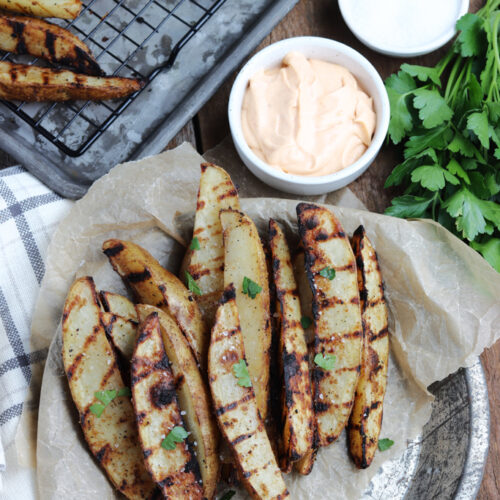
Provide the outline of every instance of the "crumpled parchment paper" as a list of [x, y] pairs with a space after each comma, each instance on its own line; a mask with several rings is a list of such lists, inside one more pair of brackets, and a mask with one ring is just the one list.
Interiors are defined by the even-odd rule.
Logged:
[[[430, 221], [406, 221], [343, 206], [331, 206], [350, 235], [362, 223], [379, 255], [390, 313], [391, 355], [381, 437], [390, 437], [396, 442], [390, 450], [377, 454], [371, 468], [358, 471], [349, 459], [344, 434], [330, 447], [321, 450], [311, 476], [289, 475], [285, 478], [293, 499], [357, 499], [383, 462], [401, 455], [409, 442], [419, 434], [430, 415], [432, 399], [425, 390], [431, 382], [442, 379], [462, 366], [471, 365], [482, 350], [500, 337], [500, 276], [479, 255], [437, 224]], [[88, 274], [93, 276], [99, 289], [128, 294], [121, 280], [112, 270], [101, 250], [102, 241], [111, 237], [130, 239], [144, 246], [168, 269], [177, 271], [192, 228], [192, 215], [195, 208], [201, 158], [189, 145], [185, 144], [175, 150], [136, 162], [120, 165], [94, 184], [86, 196], [75, 205], [56, 231], [49, 249], [46, 270], [33, 320], [33, 345], [39, 349], [51, 345], [45, 369], [39, 409], [37, 449], [37, 474], [40, 499], [77, 498], [81, 499], [116, 498], [113, 489], [86, 447], [62, 369], [60, 317], [66, 294], [75, 277]], [[260, 231], [265, 232], [270, 216], [281, 223], [289, 234], [296, 233], [296, 201], [284, 199], [282, 192], [279, 198], [242, 199], [242, 208], [255, 222]], [[271, 188], [265, 188], [237, 161], [223, 151], [216, 155], [220, 165], [229, 171], [240, 188], [241, 196], [272, 193]], [[315, 197], [315, 201], [360, 206], [357, 200], [347, 189], [326, 197]], [[239, 492], [237, 498], [246, 498], [246, 493]], [[37, 393], [37, 383], [34, 379], [33, 393]]]

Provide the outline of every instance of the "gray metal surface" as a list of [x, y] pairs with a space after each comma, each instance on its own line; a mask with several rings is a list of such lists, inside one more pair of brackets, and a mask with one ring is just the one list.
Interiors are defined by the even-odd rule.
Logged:
[[[299, 0], [228, 0], [180, 52], [173, 67], [159, 75], [92, 146], [81, 157], [69, 158], [6, 108], [0, 105], [0, 148], [12, 156], [57, 193], [69, 198], [80, 198], [95, 180], [105, 174], [116, 164], [160, 152], [182, 127], [213, 94], [218, 87], [238, 66], [295, 4]], [[138, 64], [148, 63], [151, 67], [155, 67], [155, 57], [160, 61], [168, 47], [168, 41], [162, 37], [153, 44]], [[136, 3], [140, 0], [129, 0]]]
[[411, 442], [401, 459], [386, 463], [372, 481], [362, 500], [424, 500], [445, 500], [449, 499], [464, 500], [471, 500], [475, 498], [481, 483], [488, 451], [489, 437], [489, 408], [487, 387], [483, 369], [478, 358], [474, 366], [465, 370], [460, 370], [443, 381], [432, 385], [429, 389], [436, 397], [431, 418], [424, 428], [422, 436]]

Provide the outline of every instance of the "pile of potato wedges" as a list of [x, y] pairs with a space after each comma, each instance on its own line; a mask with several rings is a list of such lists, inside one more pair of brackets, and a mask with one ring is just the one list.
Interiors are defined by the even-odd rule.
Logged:
[[[43, 59], [57, 67], [44, 67], [0, 61], [0, 99], [28, 101], [63, 101], [80, 99], [87, 100], [101, 100], [125, 97], [141, 89], [145, 85], [140, 80], [120, 77], [106, 77], [88, 47], [81, 40], [68, 30], [34, 16], [46, 18], [75, 19], [83, 8], [80, 0], [0, 0], [0, 8], [26, 15], [0, 13], [0, 50], [22, 55], [27, 54]], [[70, 69], [60, 69], [65, 66]]]
[[384, 288], [377, 255], [361, 225], [350, 240], [335, 215], [329, 209], [309, 203], [297, 204], [299, 242], [291, 251], [284, 231], [274, 219], [269, 221], [268, 235], [260, 235], [253, 221], [241, 211], [237, 192], [227, 172], [212, 164], [202, 164], [193, 235], [180, 270], [180, 278], [162, 267], [147, 250], [130, 241], [111, 239], [103, 242], [103, 252], [133, 294], [134, 301], [109, 291], [98, 291], [91, 276], [77, 279], [68, 293], [62, 319], [64, 367], [86, 441], [113, 484], [127, 498], [213, 499], [220, 479], [237, 478], [254, 499], [282, 499], [289, 496], [283, 474], [292, 472], [310, 474], [319, 448], [333, 444], [346, 427], [350, 455], [358, 468], [368, 468], [377, 448], [387, 376], [389, 342]]

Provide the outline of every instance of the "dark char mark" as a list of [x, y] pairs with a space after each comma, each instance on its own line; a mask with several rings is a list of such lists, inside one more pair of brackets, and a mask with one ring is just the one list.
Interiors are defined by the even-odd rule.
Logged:
[[115, 245], [104, 250], [104, 254], [108, 257], [112, 257], [115, 256], [124, 250], [124, 247], [122, 243], [119, 243]]
[[175, 387], [173, 383], [160, 382], [151, 387], [150, 392], [150, 398], [153, 405], [158, 408], [163, 408], [170, 404], [176, 398]]
[[145, 267], [144, 271], [135, 273], [130, 273], [124, 277], [130, 283], [139, 283], [151, 278], [151, 274], [149, 270]]

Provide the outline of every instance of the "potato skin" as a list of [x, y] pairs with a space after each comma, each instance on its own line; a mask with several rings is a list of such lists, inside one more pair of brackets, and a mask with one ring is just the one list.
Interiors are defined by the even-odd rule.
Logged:
[[215, 413], [221, 430], [234, 454], [244, 486], [253, 498], [266, 500], [287, 498], [289, 495], [271, 447], [257, 404], [253, 387], [244, 387], [240, 385], [233, 371], [235, 364], [246, 360], [243, 339], [239, 323], [235, 287], [231, 284], [225, 288], [216, 316], [216, 321], [212, 331], [208, 360], [209, 382], [212, 394]]
[[384, 287], [381, 273], [376, 253], [363, 227], [361, 225], [355, 232], [352, 239], [352, 244], [357, 264], [357, 272], [364, 331], [361, 371], [356, 391], [353, 409], [348, 426], [348, 438], [350, 454], [357, 467], [363, 469], [370, 465], [377, 449], [379, 435], [382, 423], [383, 407], [387, 378], [389, 347], [388, 314], [384, 294]]
[[283, 232], [277, 223], [271, 219], [269, 223], [269, 244], [272, 256], [272, 270], [278, 303], [277, 308], [278, 319], [280, 324], [279, 333], [279, 359], [281, 368], [282, 396], [282, 432], [281, 467], [283, 471], [290, 472], [293, 463], [301, 459], [311, 450], [313, 444], [314, 420], [308, 354], [304, 331], [301, 322], [301, 306], [296, 282], [294, 277], [289, 248]]
[[[362, 325], [357, 279], [356, 262], [348, 239], [341, 225], [332, 212], [325, 208], [314, 204], [300, 203], [297, 208], [299, 231], [304, 248], [306, 269], [313, 295], [313, 308], [315, 327], [315, 354], [336, 356], [334, 369], [326, 370], [315, 364], [313, 375], [313, 389], [317, 434], [316, 446], [327, 446], [337, 439], [346, 425], [351, 412], [357, 383], [361, 367]], [[334, 279], [328, 279], [328, 273], [335, 270]]]
[[73, 100], [100, 100], [122, 98], [140, 90], [143, 86], [142, 81], [118, 77], [109, 77], [87, 76], [70, 71], [11, 63], [3, 61], [0, 65], [0, 98], [7, 100], [17, 100], [33, 102], [51, 101], [58, 102]]
[[116, 488], [128, 498], [136, 500], [151, 498], [155, 495], [156, 488], [145, 468], [141, 449], [138, 443], [138, 435], [131, 401], [127, 396], [116, 397], [104, 410], [99, 418], [89, 408], [99, 402], [95, 395], [97, 391], [122, 389], [124, 385], [112, 348], [106, 338], [104, 327], [99, 318], [102, 312], [93, 280], [89, 277], [84, 277], [75, 281], [70, 289], [64, 306], [62, 323], [63, 345], [62, 352], [63, 362], [73, 400], [80, 416], [80, 422], [86, 440], [92, 452]]
[[28, 54], [45, 59], [53, 64], [73, 67], [76, 72], [94, 76], [104, 76], [103, 72], [87, 46], [76, 36], [68, 30], [40, 19], [22, 16], [3, 14], [0, 18], [0, 49], [6, 51], [19, 54]]
[[80, 0], [0, 0], [0, 8], [9, 11], [13, 11], [32, 16], [41, 17], [50, 17], [64, 19], [75, 19], [79, 14], [83, 5]]

